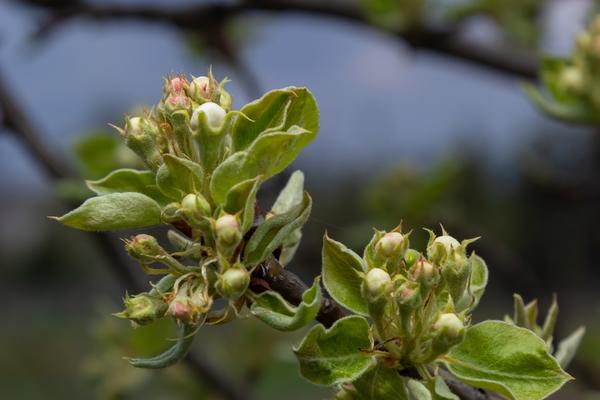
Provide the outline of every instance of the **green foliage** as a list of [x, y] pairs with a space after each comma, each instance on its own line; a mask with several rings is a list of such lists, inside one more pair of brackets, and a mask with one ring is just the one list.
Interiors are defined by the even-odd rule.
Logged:
[[555, 359], [548, 354], [544, 341], [528, 330], [501, 321], [486, 321], [469, 328], [464, 341], [453, 349], [444, 359], [450, 371], [463, 381], [474, 386], [495, 391], [513, 400], [532, 400], [543, 399], [555, 392], [572, 378], [563, 371]]
[[302, 297], [302, 302], [296, 307], [290, 305], [279, 293], [272, 291], [267, 291], [257, 296], [251, 308], [251, 313], [259, 319], [275, 329], [282, 331], [291, 331], [299, 329], [305, 326], [315, 319], [320, 309], [322, 297], [320, 285], [320, 279], [316, 278], [311, 288], [306, 291]]
[[360, 400], [383, 400], [387, 399], [408, 400], [408, 395], [404, 378], [399, 374], [397, 370], [386, 366], [384, 362], [379, 362], [376, 366], [364, 374], [359, 378], [353, 382], [353, 399]]
[[70, 212], [60, 217], [52, 217], [60, 222], [70, 227], [88, 231], [106, 231], [119, 230], [157, 225], [161, 223], [160, 207], [154, 200], [144, 194], [132, 192], [126, 192], [124, 193], [113, 193], [91, 198], [85, 201], [81, 206]]
[[597, 44], [600, 37], [600, 17], [596, 17], [588, 30], [578, 34], [573, 54], [568, 58], [545, 57], [540, 69], [541, 85], [541, 90], [530, 84], [526, 84], [522, 87], [531, 101], [538, 109], [549, 116], [566, 122], [596, 125], [600, 123], [599, 113], [600, 107], [600, 83], [598, 79], [600, 54]]
[[294, 352], [300, 363], [300, 369], [303, 376], [315, 384], [326, 385], [332, 385], [351, 381], [357, 378], [374, 365], [375, 361], [367, 352], [371, 346], [371, 342], [369, 334], [369, 326], [366, 320], [359, 316], [350, 316], [338, 320], [331, 328], [326, 330], [322, 325], [318, 325], [311, 329], [298, 347], [294, 348]]
[[164, 352], [152, 358], [128, 358], [129, 363], [134, 367], [150, 369], [161, 369], [173, 365], [182, 359], [187, 353], [194, 340], [197, 328], [189, 325], [183, 324], [180, 329], [180, 335], [174, 345]]
[[163, 205], [169, 201], [160, 191], [156, 184], [154, 173], [150, 171], [142, 171], [131, 169], [117, 169], [101, 179], [93, 181], [86, 181], [88, 188], [98, 195], [103, 195], [112, 193], [131, 192], [141, 193], [153, 199]]
[[361, 286], [363, 279], [361, 275], [366, 271], [366, 267], [360, 257], [341, 243], [334, 240], [325, 235], [323, 242], [322, 260], [324, 284], [330, 294], [335, 300], [346, 308], [356, 313], [364, 315], [368, 315], [367, 304], [361, 293]]

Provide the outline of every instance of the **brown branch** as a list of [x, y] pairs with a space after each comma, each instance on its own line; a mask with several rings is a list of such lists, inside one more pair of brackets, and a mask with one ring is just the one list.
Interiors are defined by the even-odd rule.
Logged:
[[[298, 305], [302, 299], [302, 294], [309, 288], [297, 275], [290, 271], [285, 269], [274, 257], [270, 257], [265, 263], [254, 271], [252, 283], [250, 289], [258, 293], [262, 292], [269, 289], [276, 291], [285, 299], [294, 305]], [[462, 382], [446, 370], [440, 369], [439, 372], [444, 379], [451, 390], [463, 400], [501, 400], [501, 396], [473, 387]], [[341, 307], [334, 301], [326, 296], [323, 300], [317, 320], [326, 327], [330, 327], [336, 321], [344, 316], [345, 314]]]
[[[25, 148], [36, 162], [40, 165], [48, 177], [53, 181], [74, 175], [71, 170], [56, 158], [43, 143], [40, 136], [36, 131], [24, 112], [20, 107], [0, 74], [0, 107], [2, 118], [1, 123], [17, 138], [21, 140]], [[251, 396], [246, 388], [234, 383], [215, 366], [208, 362], [206, 358], [196, 351], [187, 355], [186, 364], [198, 378], [206, 382], [209, 386], [229, 400], [249, 400]], [[125, 287], [125, 288], [134, 292], [139, 292], [147, 290], [136, 277], [123, 255], [123, 250], [112, 235], [105, 233], [95, 233], [88, 236], [93, 239], [107, 260], [106, 265]]]
[[373, 24], [356, 6], [339, 4], [341, 2], [300, 0], [248, 0], [238, 3], [214, 4], [203, 4], [171, 9], [132, 5], [120, 5], [82, 4], [66, 9], [59, 9], [44, 22], [38, 31], [37, 36], [44, 36], [63, 25], [68, 19], [81, 18], [98, 21], [137, 20], [170, 24], [181, 30], [201, 32], [204, 36], [210, 35], [210, 28], [223, 24], [234, 18], [258, 12], [279, 14], [284, 13], [306, 14], [349, 22], [369, 29], [373, 29], [409, 44], [413, 48], [426, 50], [464, 61], [499, 72], [527, 79], [534, 79], [537, 75], [537, 59], [531, 55], [517, 54], [513, 51], [467, 42], [458, 38], [456, 26], [446, 30], [434, 31], [417, 28], [411, 30], [397, 31], [385, 30]]

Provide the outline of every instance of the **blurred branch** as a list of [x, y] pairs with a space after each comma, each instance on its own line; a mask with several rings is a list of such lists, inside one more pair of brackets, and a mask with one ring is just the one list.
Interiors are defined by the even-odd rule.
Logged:
[[[277, 13], [291, 13], [306, 14], [345, 21], [382, 32], [406, 43], [414, 48], [427, 50], [453, 58], [466, 61], [495, 71], [528, 79], [534, 79], [537, 75], [537, 61], [532, 55], [516, 54], [512, 51], [480, 44], [470, 43], [460, 39], [456, 28], [439, 31], [433, 31], [420, 28], [403, 31], [390, 31], [381, 29], [368, 20], [356, 6], [334, 2], [322, 2], [307, 0], [247, 0], [236, 3], [214, 4], [203, 4], [169, 9], [138, 5], [126, 5], [116, 4], [106, 5], [81, 3], [77, 2], [71, 7], [57, 7], [41, 25], [35, 35], [39, 38], [46, 36], [71, 19], [80, 18], [98, 21], [137, 20], [169, 24], [183, 31], [196, 31], [207, 37], [211, 37], [211, 32], [234, 18], [258, 12]], [[21, 1], [38, 5], [36, 1]], [[46, 5], [45, 9], [51, 8]]]
[[[290, 271], [285, 269], [274, 257], [270, 257], [261, 267], [255, 270], [252, 278], [251, 289], [258, 293], [271, 289], [277, 292], [285, 299], [294, 305], [298, 305], [302, 300], [302, 294], [309, 288], [297, 275]], [[448, 385], [451, 390], [463, 400], [502, 400], [498, 395], [475, 388], [464, 383], [459, 380], [447, 371], [440, 369], [440, 373]], [[339, 319], [345, 316], [345, 313], [340, 306], [336, 302], [326, 296], [322, 302], [320, 310], [316, 319], [326, 327], [330, 327]]]
[[[41, 137], [18, 104], [12, 93], [0, 73], [0, 109], [2, 117], [1, 124], [18, 139], [22, 141], [25, 148], [36, 162], [40, 165], [51, 180], [55, 181], [74, 175], [74, 173], [49, 151], [47, 146], [42, 142]], [[146, 289], [135, 276], [130, 266], [123, 256], [123, 251], [113, 236], [106, 233], [95, 233], [89, 235], [107, 259], [106, 265], [127, 289], [136, 292], [146, 291]], [[216, 367], [212, 365], [202, 356], [197, 353], [189, 353], [186, 361], [189, 368], [201, 379], [229, 400], [246, 400], [251, 399], [247, 389], [236, 385]]]

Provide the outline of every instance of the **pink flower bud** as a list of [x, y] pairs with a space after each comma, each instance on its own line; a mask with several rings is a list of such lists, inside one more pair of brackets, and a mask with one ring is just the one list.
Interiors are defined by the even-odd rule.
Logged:
[[191, 97], [205, 99], [210, 99], [211, 95], [211, 82], [209, 78], [205, 76], [201, 76], [193, 79], [190, 85], [189, 92]]

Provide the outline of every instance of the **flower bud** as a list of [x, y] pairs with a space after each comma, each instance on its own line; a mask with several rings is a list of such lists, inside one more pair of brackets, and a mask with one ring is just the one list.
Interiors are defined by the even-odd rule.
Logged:
[[216, 220], [215, 226], [215, 230], [216, 236], [219, 242], [225, 245], [230, 246], [234, 246], [238, 244], [242, 237], [241, 229], [240, 224], [237, 217], [233, 215], [229, 214], [225, 214]]
[[[427, 254], [429, 259], [433, 262], [437, 264], [441, 264], [452, 254], [454, 250], [460, 248], [460, 243], [454, 238], [448, 235], [441, 235], [443, 236], [435, 237], [432, 241], [430, 238], [430, 243], [427, 248]], [[430, 234], [433, 235], [432, 231]]]
[[433, 325], [434, 332], [434, 336], [432, 344], [435, 351], [439, 354], [445, 354], [449, 349], [463, 340], [465, 333], [465, 328], [463, 323], [455, 313], [442, 313]]
[[119, 131], [125, 136], [125, 144], [139, 156], [151, 169], [156, 170], [163, 162], [159, 147], [157, 143], [159, 140], [159, 133], [158, 128], [152, 120], [142, 117], [133, 117], [126, 120], [125, 129]]
[[373, 299], [377, 299], [384, 295], [389, 293], [392, 288], [392, 282], [389, 274], [385, 270], [378, 268], [373, 268], [366, 274], [364, 284], [364, 289], [368, 298]]
[[209, 216], [211, 212], [211, 207], [207, 200], [200, 194], [196, 194], [190, 193], [184, 197], [181, 203], [181, 208], [184, 214], [185, 215], [190, 218], [199, 219], [205, 216]]
[[212, 94], [211, 81], [209, 77], [204, 76], [200, 76], [193, 79], [189, 87], [189, 93], [191, 97], [197, 100], [210, 100]]
[[227, 270], [220, 276], [216, 284], [216, 287], [220, 294], [224, 297], [231, 300], [236, 300], [242, 296], [248, 287], [250, 280], [250, 273], [242, 267], [235, 267]]
[[147, 293], [142, 293], [138, 295], [130, 297], [129, 296], [124, 299], [125, 310], [115, 315], [122, 318], [126, 318], [139, 325], [143, 325], [151, 322], [158, 318], [163, 317], [167, 309], [167, 304], [159, 297], [151, 295]]
[[406, 282], [397, 290], [395, 298], [399, 306], [402, 313], [411, 313], [419, 306], [421, 302], [421, 298], [418, 284], [415, 284], [411, 282]]
[[141, 261], [152, 261], [157, 257], [165, 255], [166, 251], [161, 247], [157, 240], [153, 236], [145, 234], [139, 234], [125, 241], [125, 246], [128, 253], [134, 258]]
[[186, 111], [190, 109], [192, 104], [190, 99], [182, 92], [181, 93], [169, 95], [166, 99], [164, 105], [165, 103], [165, 109], [171, 114], [182, 110]]
[[188, 85], [187, 80], [183, 77], [174, 77], [176, 78], [172, 78], [169, 82], [169, 90], [171, 94], [180, 94], [186, 89]]
[[223, 124], [226, 115], [226, 111], [222, 107], [215, 103], [211, 102], [206, 102], [195, 108], [192, 115], [191, 120], [191, 126], [194, 130], [198, 128], [198, 120], [201, 114], [205, 114], [206, 121], [210, 128], [215, 130], [220, 128]]
[[391, 257], [402, 256], [405, 252], [407, 248], [408, 242], [406, 237], [400, 233], [393, 231], [385, 234], [377, 243], [375, 248], [377, 253], [384, 257], [389, 258]]
[[567, 67], [561, 72], [558, 83], [565, 91], [577, 94], [583, 91], [585, 83], [583, 75], [581, 71], [578, 67], [572, 66]]

